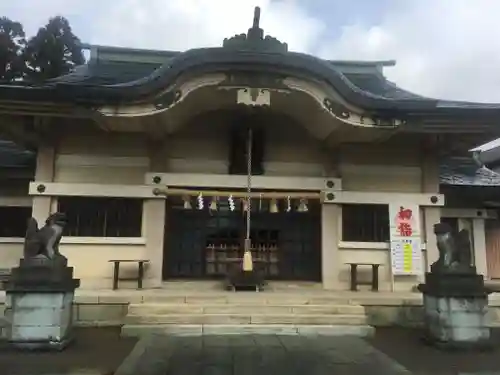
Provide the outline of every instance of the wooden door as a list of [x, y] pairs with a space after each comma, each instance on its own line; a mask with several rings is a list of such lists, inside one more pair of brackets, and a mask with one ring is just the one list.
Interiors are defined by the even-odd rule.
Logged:
[[[234, 211], [230, 211], [227, 200], [219, 199], [217, 212], [209, 212], [206, 206], [201, 211], [194, 207], [185, 210], [181, 197], [169, 197], [166, 218], [168, 225], [166, 232], [163, 271], [163, 278], [221, 278], [227, 275], [228, 265], [242, 259], [246, 225], [246, 218], [239, 203]], [[286, 211], [286, 207], [280, 207], [279, 213], [270, 213], [268, 203], [255, 200], [252, 204], [251, 230], [252, 252], [258, 266], [262, 268], [267, 279], [321, 281], [321, 206], [319, 202], [310, 202], [308, 212]], [[296, 207], [298, 202], [294, 202], [293, 207]]]
[[500, 279], [500, 221], [496, 220], [486, 220], [485, 223], [486, 259], [487, 259], [487, 274], [488, 278], [493, 279]]

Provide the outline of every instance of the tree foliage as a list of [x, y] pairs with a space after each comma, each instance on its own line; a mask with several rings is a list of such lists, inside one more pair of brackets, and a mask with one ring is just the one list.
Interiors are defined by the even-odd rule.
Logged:
[[23, 77], [25, 65], [23, 58], [23, 53], [26, 43], [25, 33], [22, 24], [5, 17], [0, 17], [0, 82], [10, 82]]
[[47, 25], [39, 29], [38, 33], [28, 40], [24, 53], [24, 59], [26, 63], [26, 75], [29, 80], [38, 82], [53, 78], [69, 72], [73, 68], [84, 63], [84, 58], [78, 37], [73, 34], [71, 27], [67, 19], [61, 16], [57, 16], [50, 19]]
[[85, 63], [79, 38], [73, 32], [67, 19], [58, 15], [50, 19], [47, 24], [39, 29], [37, 34], [27, 40], [23, 27], [19, 22], [13, 21], [6, 17], [0, 17], [0, 82], [10, 82], [23, 79], [32, 82], [41, 82], [67, 73], [76, 66]]

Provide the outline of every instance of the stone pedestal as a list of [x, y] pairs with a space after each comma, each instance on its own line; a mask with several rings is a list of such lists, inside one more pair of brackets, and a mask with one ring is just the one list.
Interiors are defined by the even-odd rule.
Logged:
[[73, 268], [67, 266], [66, 259], [62, 257], [56, 261], [44, 259], [36, 259], [27, 261], [22, 259], [19, 267], [13, 269], [11, 277], [6, 286], [5, 326], [3, 332], [3, 341], [7, 346], [21, 349], [62, 350], [71, 342], [73, 323], [73, 302], [75, 289], [79, 287], [80, 281], [73, 278]]
[[490, 343], [490, 329], [487, 316], [488, 300], [489, 291], [485, 288], [483, 276], [473, 273], [468, 274], [438, 273], [426, 273], [425, 284], [419, 284], [419, 290], [423, 293], [425, 334], [425, 340], [434, 345], [444, 348], [458, 348], [479, 349], [488, 347]]

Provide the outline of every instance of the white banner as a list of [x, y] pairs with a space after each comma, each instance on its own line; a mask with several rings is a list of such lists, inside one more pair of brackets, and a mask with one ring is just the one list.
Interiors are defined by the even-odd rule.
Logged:
[[390, 240], [391, 248], [391, 266], [393, 275], [418, 275], [422, 273], [422, 261], [419, 206], [412, 204], [389, 204], [389, 211]]

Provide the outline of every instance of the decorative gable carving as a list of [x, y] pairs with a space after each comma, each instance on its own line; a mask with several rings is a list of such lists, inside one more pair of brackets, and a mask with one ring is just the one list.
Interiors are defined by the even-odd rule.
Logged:
[[247, 34], [243, 33], [223, 40], [223, 48], [228, 48], [242, 50], [251, 50], [263, 52], [271, 52], [284, 53], [288, 52], [288, 45], [271, 36], [268, 35], [264, 37], [264, 33], [263, 29], [259, 27], [260, 19], [260, 8], [255, 6], [254, 15], [253, 26], [249, 29]]

